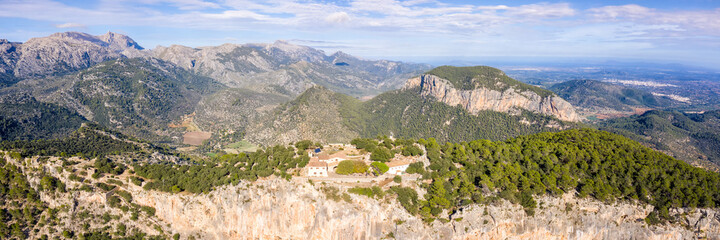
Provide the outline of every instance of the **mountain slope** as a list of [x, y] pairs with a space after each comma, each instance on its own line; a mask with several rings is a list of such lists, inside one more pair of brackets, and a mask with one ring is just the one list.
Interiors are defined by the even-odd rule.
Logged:
[[435, 138], [439, 141], [468, 141], [472, 139], [479, 139], [500, 140], [521, 135], [547, 131], [556, 131], [569, 125], [551, 117], [522, 110], [515, 114], [486, 110], [482, 110], [472, 113], [461, 107], [448, 105], [432, 97], [418, 95], [417, 92], [406, 90], [399, 90], [383, 94], [362, 104], [362, 115], [366, 116], [363, 124], [354, 124], [352, 120], [348, 121], [350, 126], [357, 126], [353, 129], [358, 129], [364, 137], [373, 137], [379, 134], [393, 135], [397, 137], [416, 138]]
[[439, 141], [468, 141], [474, 139], [500, 140], [525, 134], [550, 131], [576, 126], [576, 124], [561, 121], [551, 116], [520, 110], [513, 114], [488, 110], [479, 110], [473, 113], [462, 107], [448, 105], [429, 95], [423, 96], [416, 88], [397, 90], [384, 93], [366, 102], [362, 102], [346, 95], [333, 92], [325, 88], [315, 87], [310, 89], [291, 102], [282, 106], [255, 125], [248, 128], [247, 138], [257, 143], [270, 144], [288, 143], [304, 139], [323, 142], [347, 142], [356, 137], [374, 137], [378, 135], [388, 135], [407, 138], [435, 138]]
[[362, 60], [342, 53], [326, 56], [324, 52], [309, 47], [290, 44], [283, 41], [278, 41], [272, 44], [247, 44], [243, 45], [227, 44], [211, 47], [193, 48], [175, 45], [168, 47], [159, 47], [153, 50], [153, 55], [199, 74], [213, 78], [230, 87], [249, 88], [258, 91], [278, 93], [294, 97], [313, 85], [321, 85], [339, 92], [357, 96], [374, 95], [387, 90], [399, 88], [402, 84], [402, 80], [429, 69], [429, 65], [419, 64], [412, 64], [382, 60], [378, 61]]
[[355, 111], [350, 104], [360, 102], [346, 95], [332, 92], [323, 87], [316, 86], [309, 89], [292, 101], [280, 106], [271, 113], [262, 118], [256, 123], [247, 128], [247, 138], [252, 141], [267, 145], [293, 142], [305, 139], [327, 142], [347, 142], [359, 136], [358, 132], [353, 131], [343, 124], [345, 116], [341, 115], [341, 111]]
[[690, 114], [673, 111], [663, 111], [653, 110], [640, 115], [614, 119], [598, 123], [600, 129], [620, 134], [633, 139], [653, 148], [658, 149], [670, 155], [688, 162], [711, 167], [717, 169], [720, 164], [720, 109], [700, 114]]
[[79, 128], [82, 123], [88, 121], [83, 117], [71, 110], [56, 104], [40, 102], [31, 96], [24, 94], [3, 96], [0, 99], [0, 140], [18, 140], [49, 139], [62, 137], [67, 135]]
[[25, 80], [1, 91], [6, 93], [18, 91], [28, 92], [40, 101], [56, 103], [78, 112], [87, 119], [114, 129], [119, 129], [127, 134], [159, 141], [173, 141], [169, 138], [180, 133], [168, 127], [169, 123], [193, 112], [195, 106], [203, 95], [210, 94], [223, 86], [208, 78], [200, 77], [166, 62], [155, 59], [134, 58], [107, 61], [77, 73], [59, 77]]
[[0, 67], [5, 74], [19, 78], [38, 77], [63, 74], [88, 67], [101, 62], [122, 57], [143, 56], [142, 49], [135, 41], [126, 36], [110, 32], [104, 35], [94, 36], [89, 34], [76, 32], [66, 32], [58, 33], [45, 37], [33, 38], [24, 43], [11, 43], [5, 40], [0, 40], [0, 61]]

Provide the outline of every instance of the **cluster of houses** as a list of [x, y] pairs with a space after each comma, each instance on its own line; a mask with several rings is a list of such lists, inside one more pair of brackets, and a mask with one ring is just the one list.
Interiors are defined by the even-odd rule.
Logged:
[[[363, 161], [369, 164], [371, 162], [370, 158], [370, 153], [361, 154], [353, 145], [332, 144], [325, 148], [330, 150], [324, 151], [318, 148], [309, 150], [310, 161], [306, 166], [307, 176], [312, 177], [328, 177], [328, 172], [334, 172], [340, 161], [348, 160]], [[389, 168], [388, 173], [397, 175], [401, 175], [415, 159], [411, 157], [397, 155], [390, 161], [386, 163]]]

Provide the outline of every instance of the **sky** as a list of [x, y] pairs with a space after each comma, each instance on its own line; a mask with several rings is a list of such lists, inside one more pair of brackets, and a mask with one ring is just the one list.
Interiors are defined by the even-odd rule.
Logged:
[[98, 35], [111, 31], [128, 35], [145, 48], [176, 44], [196, 47], [220, 45], [224, 43], [257, 43], [284, 40], [325, 50], [327, 55], [340, 50], [360, 57], [425, 62], [465, 59], [568, 59], [587, 58], [671, 62], [720, 69], [720, 0], [652, 1], [648, 0], [628, 1], [524, 1], [348, 0], [266, 0], [258, 1], [236, 0], [109, 0], [87, 1], [31, 0], [0, 0], [0, 37], [11, 41], [24, 42], [31, 38], [46, 36], [56, 32], [77, 31]]

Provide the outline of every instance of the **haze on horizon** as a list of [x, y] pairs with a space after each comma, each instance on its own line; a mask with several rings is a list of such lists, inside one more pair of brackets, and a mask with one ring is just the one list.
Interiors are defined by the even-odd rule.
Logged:
[[514, 1], [510, 3], [503, 1], [366, 0], [330, 1], [309, 0], [283, 1], [270, 0], [262, 1], [230, 0], [213, 1], [195, 0], [104, 0], [100, 1], [0, 0], [0, 38], [22, 42], [34, 37], [46, 36], [56, 32], [77, 31], [98, 35], [110, 31], [126, 34], [146, 48], [178, 44], [196, 47], [232, 43], [271, 42], [279, 39], [324, 50], [329, 53], [341, 50], [354, 55], [427, 62], [437, 59], [465, 59], [498, 57], [513, 59], [528, 57], [540, 59], [561, 58], [631, 59], [641, 61], [672, 62], [720, 69], [720, 2], [707, 0], [675, 1], [568, 1], [558, 2]]

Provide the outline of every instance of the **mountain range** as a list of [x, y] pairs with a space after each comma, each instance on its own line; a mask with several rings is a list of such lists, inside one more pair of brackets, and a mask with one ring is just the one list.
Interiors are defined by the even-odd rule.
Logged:
[[[365, 60], [340, 52], [328, 56], [322, 51], [281, 41], [270, 44], [226, 44], [219, 46], [194, 48], [176, 45], [146, 50], [129, 37], [114, 33], [96, 36], [83, 33], [67, 32], [30, 40], [24, 43], [3, 42], [3, 71], [6, 83], [14, 83], [1, 89], [0, 94], [7, 96], [24, 95], [74, 111], [86, 119], [135, 136], [173, 144], [180, 144], [183, 132], [192, 130], [208, 131], [220, 137], [220, 132], [242, 132], [259, 144], [296, 141], [307, 138], [318, 140], [349, 140], [352, 136], [395, 135], [406, 137], [428, 137], [432, 129], [421, 130], [422, 126], [454, 126], [452, 131], [439, 131], [438, 138], [448, 140], [470, 140], [475, 137], [499, 139], [527, 132], [503, 129], [542, 129], [546, 127], [559, 129], [562, 121], [579, 121], [571, 105], [548, 91], [512, 80], [500, 71], [491, 67], [469, 68], [440, 67], [423, 75], [431, 66], [383, 60]], [[485, 131], [482, 124], [475, 126], [464, 121], [499, 122], [472, 120], [454, 116], [461, 115], [479, 119], [491, 115], [495, 118], [512, 119], [511, 127], [501, 127], [503, 134], [475, 134]], [[327, 130], [332, 124], [316, 125], [324, 120], [333, 119], [327, 111], [333, 111], [345, 130]], [[295, 124], [314, 126], [305, 134], [295, 134], [280, 129]], [[411, 107], [417, 111], [432, 111], [439, 117], [422, 120], [422, 116], [410, 111], [397, 112]], [[473, 128], [469, 135], [452, 136], [458, 129]], [[446, 82], [460, 84], [467, 80], [472, 86], [453, 87]], [[395, 89], [365, 103], [356, 98], [365, 99]], [[405, 119], [391, 124], [378, 124], [389, 119]], [[434, 79], [438, 83], [419, 83], [417, 79]], [[548, 120], [534, 120], [536, 115], [549, 116]], [[452, 108], [458, 104], [465, 106], [462, 110]], [[310, 131], [326, 132], [315, 136]], [[298, 107], [308, 103], [308, 110]], [[446, 90], [448, 95], [437, 95]], [[320, 98], [314, 95], [328, 95]]]
[[[587, 126], [579, 122], [586, 116], [626, 116], [636, 111], [673, 106], [673, 100], [628, 87], [590, 80], [567, 81], [545, 89], [514, 80], [498, 69], [486, 66], [464, 67], [443, 66], [434, 68], [428, 65], [382, 60], [365, 60], [342, 52], [326, 55], [323, 51], [282, 41], [266, 44], [229, 44], [197, 48], [175, 45], [146, 50], [129, 37], [112, 32], [97, 36], [74, 32], [67, 32], [31, 39], [24, 43], [0, 41], [0, 74], [3, 84], [0, 90], [4, 105], [2, 139], [56, 138], [67, 135], [84, 122], [94, 122], [133, 136], [182, 147], [187, 132], [207, 132], [211, 137], [201, 151], [214, 151], [243, 139], [255, 144], [266, 145], [295, 142], [305, 139], [323, 142], [346, 142], [358, 137], [392, 136], [404, 138], [435, 138], [441, 141], [500, 140], [527, 134]], [[679, 158], [690, 161], [701, 155], [680, 154]], [[51, 123], [53, 118], [68, 119], [61, 125]], [[18, 103], [25, 110], [19, 111], [12, 105]], [[660, 148], [658, 144], [643, 142], [649, 146]]]

